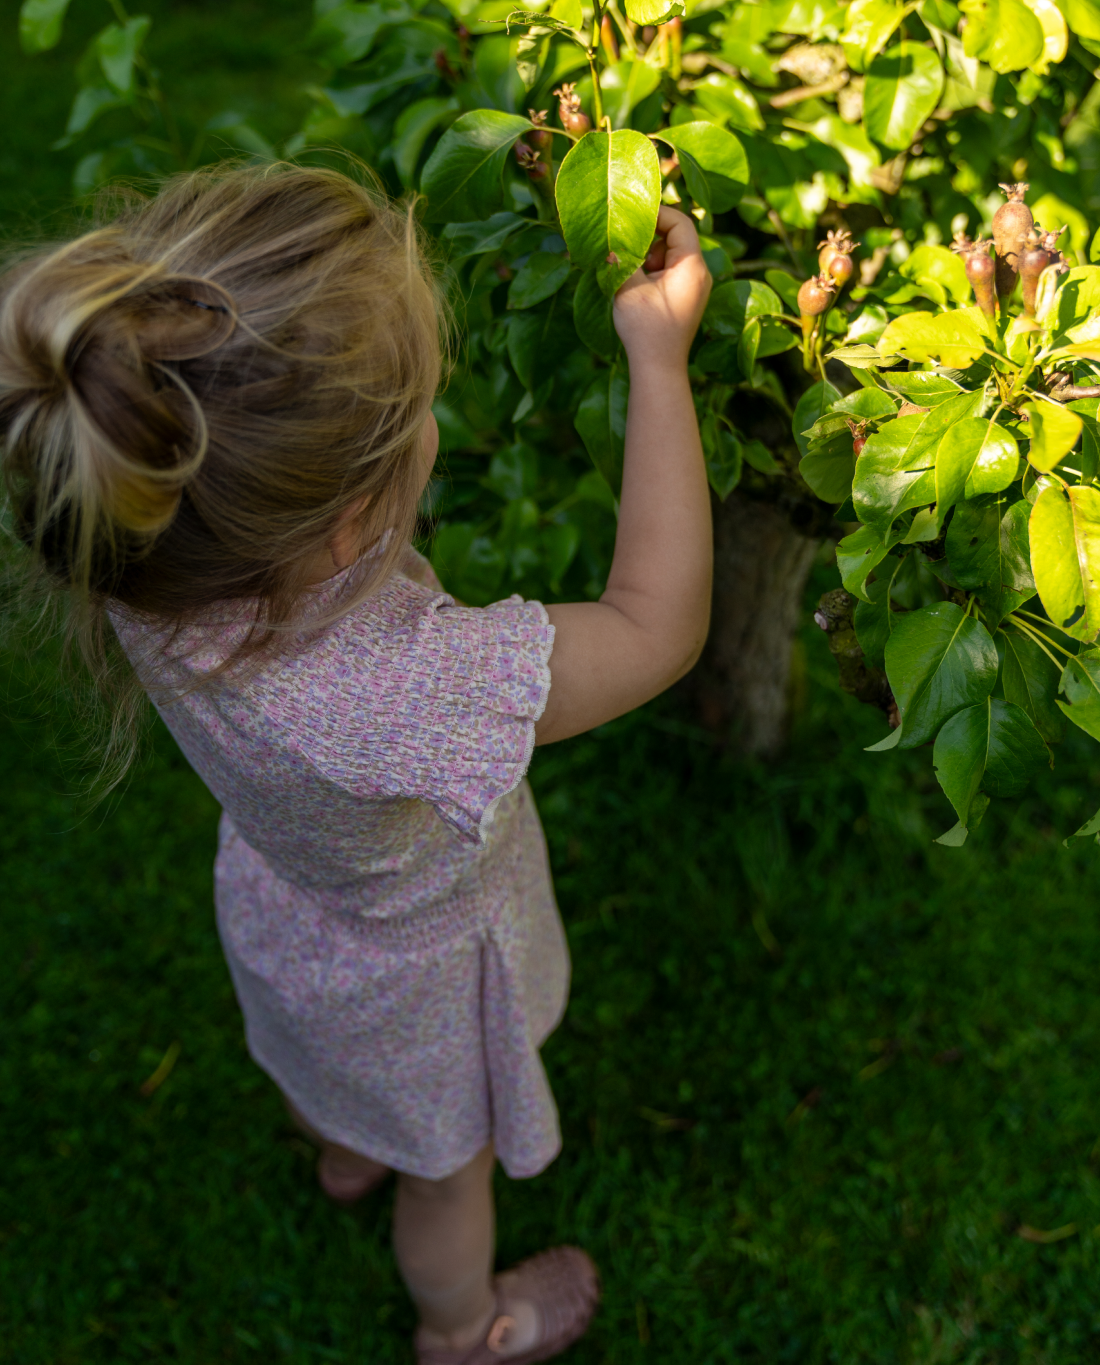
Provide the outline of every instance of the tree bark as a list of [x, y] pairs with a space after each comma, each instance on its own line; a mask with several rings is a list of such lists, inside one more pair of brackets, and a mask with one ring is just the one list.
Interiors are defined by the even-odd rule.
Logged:
[[780, 752], [786, 739], [789, 725], [792, 644], [800, 616], [806, 582], [825, 529], [817, 512], [801, 502], [792, 506], [753, 499], [735, 490], [724, 503], [715, 502], [715, 572], [711, 630], [702, 658], [684, 683], [703, 724], [745, 755], [768, 758]]

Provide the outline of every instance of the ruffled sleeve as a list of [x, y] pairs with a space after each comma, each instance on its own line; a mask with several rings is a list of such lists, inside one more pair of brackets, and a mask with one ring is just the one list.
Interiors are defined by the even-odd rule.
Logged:
[[515, 596], [483, 609], [458, 606], [451, 597], [400, 574], [362, 611], [343, 619], [305, 668], [311, 679], [300, 678], [293, 694], [312, 698], [292, 721], [299, 750], [331, 780], [358, 795], [414, 798], [428, 802], [459, 836], [474, 844], [484, 843], [498, 803], [523, 780], [533, 752], [536, 724], [548, 700], [554, 631], [543, 604]]

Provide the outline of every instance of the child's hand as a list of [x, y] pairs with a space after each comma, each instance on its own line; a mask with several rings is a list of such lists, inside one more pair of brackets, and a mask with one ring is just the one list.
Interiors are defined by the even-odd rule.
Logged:
[[633, 367], [678, 368], [686, 366], [689, 349], [709, 296], [712, 280], [702, 256], [696, 229], [690, 218], [671, 207], [661, 206], [656, 223], [658, 236], [665, 238], [651, 249], [646, 264], [659, 263], [663, 251], [663, 266], [648, 274], [639, 269], [617, 292], [613, 312], [614, 323]]

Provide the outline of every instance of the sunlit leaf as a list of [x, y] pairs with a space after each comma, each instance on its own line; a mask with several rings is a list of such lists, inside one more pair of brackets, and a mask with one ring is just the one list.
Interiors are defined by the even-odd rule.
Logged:
[[863, 526], [839, 541], [836, 550], [837, 565], [845, 589], [861, 600], [870, 602], [866, 586], [867, 577], [888, 554], [888, 547], [873, 526]]
[[1072, 450], [1081, 432], [1083, 424], [1081, 417], [1060, 404], [1040, 400], [1023, 404], [1021, 410], [1029, 418], [1028, 429], [1031, 440], [1028, 456], [1030, 463], [1041, 472], [1049, 472]]
[[914, 140], [918, 131], [937, 106], [944, 85], [944, 72], [935, 51], [916, 42], [905, 41], [876, 57], [868, 66], [864, 95], [864, 125], [869, 135], [884, 146], [897, 150], [906, 150]]
[[1031, 561], [1036, 587], [1043, 605], [1054, 624], [1081, 640], [1092, 641], [1100, 630], [1100, 491], [1090, 484], [1067, 489], [1052, 484], [1041, 492], [1031, 511], [1029, 527]]
[[1044, 52], [1045, 37], [1042, 25], [1029, 7], [1020, 0], [960, 0], [959, 8], [968, 18], [963, 34], [963, 43], [966, 56], [984, 61], [996, 72], [1004, 74], [1021, 69], [1038, 61]]
[[935, 313], [924, 311], [904, 314], [889, 323], [878, 342], [879, 353], [901, 355], [918, 362], [938, 360], [950, 368], [965, 369], [984, 353], [987, 343], [976, 314], [980, 314], [977, 308], [961, 308], [949, 312]]
[[675, 149], [683, 172], [685, 185], [695, 202], [713, 213], [726, 212], [738, 204], [747, 187], [749, 176], [748, 162], [742, 145], [732, 133], [710, 122], [700, 121], [676, 125], [662, 130], [657, 136]]
[[936, 495], [937, 511], [942, 519], [948, 509], [963, 497], [974, 497], [983, 493], [998, 492], [1006, 488], [1016, 479], [1019, 463], [1018, 448], [1014, 439], [1006, 429], [987, 419], [967, 418], [954, 423], [941, 438], [936, 455]]
[[573, 263], [583, 270], [594, 268], [601, 287], [609, 297], [642, 263], [652, 242], [660, 199], [661, 179], [657, 152], [650, 140], [632, 129], [610, 132], [592, 130], [573, 145], [561, 165], [556, 182], [556, 197], [563, 231]]
[[457, 221], [486, 218], [499, 207], [502, 195], [501, 176], [505, 162], [516, 140], [532, 126], [528, 119], [490, 109], [481, 109], [461, 116], [441, 137], [424, 168], [420, 187], [428, 200], [428, 212], [433, 221]]

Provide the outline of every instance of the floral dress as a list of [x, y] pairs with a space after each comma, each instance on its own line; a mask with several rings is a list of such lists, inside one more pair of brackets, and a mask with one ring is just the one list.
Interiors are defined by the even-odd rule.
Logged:
[[[322, 1136], [400, 1170], [436, 1180], [462, 1167], [491, 1139], [509, 1176], [531, 1176], [543, 1170], [561, 1148], [556, 1111], [538, 1049], [560, 1020], [567, 999], [569, 960], [553, 893], [542, 830], [525, 775], [548, 690], [553, 631], [542, 604], [514, 597], [483, 609], [456, 606], [422, 558], [409, 550], [403, 569], [329, 626], [293, 637], [256, 668], [193, 685], [224, 657], [241, 625], [232, 618], [173, 634], [118, 610], [111, 614], [116, 632], [186, 757], [223, 807], [214, 877], [218, 925], [253, 1057]], [[329, 609], [347, 587], [348, 570], [317, 592], [317, 609]]]

